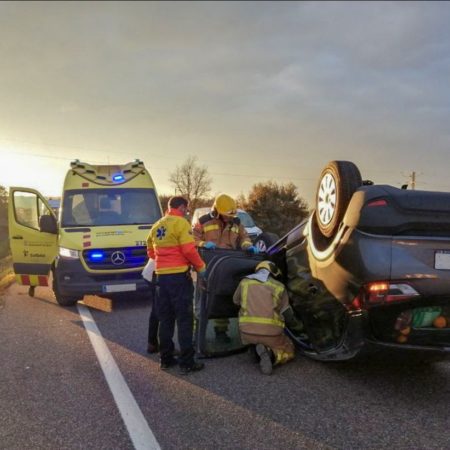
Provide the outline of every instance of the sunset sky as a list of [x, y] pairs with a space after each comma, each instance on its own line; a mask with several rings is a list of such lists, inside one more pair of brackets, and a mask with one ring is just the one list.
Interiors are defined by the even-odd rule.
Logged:
[[32, 186], [46, 195], [59, 195], [70, 161], [76, 158], [93, 164], [122, 163], [141, 158], [153, 176], [160, 193], [174, 193], [168, 181], [169, 174], [189, 156], [196, 156], [214, 178], [212, 195], [222, 190], [232, 195], [246, 194], [254, 183], [271, 180], [281, 183], [292, 181], [311, 206], [320, 171], [329, 160], [350, 160], [359, 165], [363, 178], [396, 186], [406, 183], [411, 172], [417, 172], [417, 189], [450, 191], [450, 2], [66, 2], [0, 2], [0, 147], [1, 163], [0, 186]]

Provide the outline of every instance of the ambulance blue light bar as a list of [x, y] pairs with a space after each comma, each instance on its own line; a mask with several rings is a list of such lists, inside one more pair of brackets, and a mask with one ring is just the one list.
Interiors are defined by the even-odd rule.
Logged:
[[105, 256], [103, 252], [98, 251], [94, 251], [89, 254], [89, 260], [92, 262], [99, 262], [103, 260]]
[[112, 180], [115, 182], [122, 182], [126, 179], [125, 178], [122, 174], [115, 174], [114, 176], [113, 174]]

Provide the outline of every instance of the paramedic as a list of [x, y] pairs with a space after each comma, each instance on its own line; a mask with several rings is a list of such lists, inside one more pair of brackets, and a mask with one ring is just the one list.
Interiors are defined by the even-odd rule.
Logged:
[[[188, 201], [179, 195], [169, 199], [167, 214], [152, 226], [147, 240], [148, 256], [155, 260], [156, 284], [156, 313], [160, 322], [159, 335], [160, 366], [164, 371], [178, 362], [181, 374], [185, 374], [203, 369], [204, 364], [194, 361], [194, 349], [192, 344], [193, 330], [193, 285], [190, 273], [191, 264], [202, 278], [206, 272], [205, 265], [195, 246], [189, 222], [184, 218], [188, 208]], [[174, 349], [173, 338], [175, 323], [178, 329], [178, 339], [180, 347], [180, 355], [177, 362], [174, 356]]]

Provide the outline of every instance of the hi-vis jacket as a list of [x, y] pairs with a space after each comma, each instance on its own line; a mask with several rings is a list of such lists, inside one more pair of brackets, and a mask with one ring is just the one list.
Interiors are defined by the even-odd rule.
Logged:
[[240, 219], [236, 217], [234, 220], [228, 223], [223, 222], [220, 218], [216, 218], [209, 213], [199, 218], [198, 222], [195, 226], [193, 232], [196, 245], [200, 247], [209, 241], [214, 242], [219, 248], [232, 249], [245, 249], [253, 245], [246, 231], [244, 226], [240, 223]]
[[169, 274], [187, 272], [191, 264], [197, 272], [201, 271], [205, 268], [205, 264], [201, 258], [196, 248], [189, 222], [183, 217], [182, 213], [175, 209], [170, 209], [163, 218], [154, 224], [150, 231], [147, 241], [147, 252], [149, 257], [155, 260], [155, 270], [156, 274]]
[[289, 300], [287, 292], [284, 285], [271, 277], [268, 277], [266, 282], [262, 282], [256, 279], [252, 279], [246, 278], [242, 279], [233, 297], [234, 304], [240, 305], [239, 320], [239, 327], [242, 332], [256, 335], [273, 336], [278, 335], [283, 333], [285, 323], [282, 314], [289, 306]]

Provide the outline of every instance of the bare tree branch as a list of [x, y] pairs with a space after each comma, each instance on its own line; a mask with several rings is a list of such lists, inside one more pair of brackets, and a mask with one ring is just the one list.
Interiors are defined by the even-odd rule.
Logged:
[[191, 209], [195, 209], [205, 196], [206, 198], [211, 190], [212, 179], [208, 174], [207, 167], [201, 167], [197, 165], [197, 157], [189, 156], [185, 162], [180, 166], [176, 167], [175, 171], [169, 174], [169, 181], [174, 187], [177, 194], [184, 196], [189, 202], [191, 206]]

